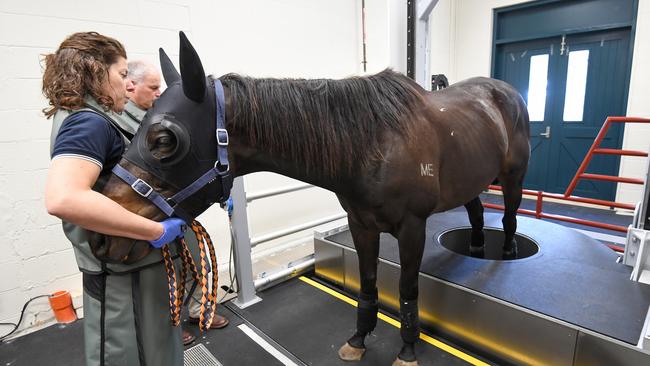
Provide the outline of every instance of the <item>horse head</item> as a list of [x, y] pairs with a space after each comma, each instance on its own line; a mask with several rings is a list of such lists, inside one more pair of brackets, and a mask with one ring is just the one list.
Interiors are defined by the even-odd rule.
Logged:
[[[160, 49], [161, 66], [167, 88], [143, 119], [141, 126], [104, 188], [102, 193], [132, 212], [154, 220], [159, 220], [174, 215], [190, 221], [214, 203], [228, 198], [228, 193], [224, 191], [223, 176], [229, 177], [228, 167], [223, 160], [218, 164], [218, 145], [217, 138], [221, 137], [222, 143], [227, 143], [227, 134], [224, 127], [219, 132], [224, 134], [215, 138], [218, 98], [224, 99], [220, 83], [205, 75], [199, 56], [182, 31], [180, 37], [180, 75], [164, 52]], [[121, 237], [104, 236], [98, 234], [91, 237], [90, 244], [96, 256], [107, 261], [129, 263], [139, 260], [151, 251], [150, 243]], [[225, 105], [221, 103], [222, 122], [225, 114]]]

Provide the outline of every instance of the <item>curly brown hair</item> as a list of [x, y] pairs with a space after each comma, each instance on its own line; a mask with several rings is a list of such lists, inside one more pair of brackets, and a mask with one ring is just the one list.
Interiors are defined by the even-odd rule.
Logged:
[[126, 51], [120, 42], [110, 37], [104, 36], [96, 32], [79, 32], [68, 36], [61, 44], [55, 53], [44, 55], [45, 67], [43, 77], [42, 92], [49, 101], [49, 107], [43, 109], [43, 112], [48, 119], [60, 109], [74, 110], [84, 107], [84, 98], [87, 94], [93, 97], [108, 110], [114, 106], [114, 100], [105, 93], [103, 86], [108, 80], [108, 71], [110, 66], [118, 61], [119, 57], [127, 58]]

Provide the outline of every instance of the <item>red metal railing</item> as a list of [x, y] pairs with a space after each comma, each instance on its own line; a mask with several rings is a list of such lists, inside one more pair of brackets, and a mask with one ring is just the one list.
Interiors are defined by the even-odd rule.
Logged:
[[[517, 213], [534, 216], [539, 219], [543, 218], [567, 222], [625, 233], [628, 227], [575, 218], [562, 215], [543, 213], [543, 198], [548, 198], [566, 201], [585, 203], [601, 206], [612, 207], [634, 210], [636, 205], [604, 200], [574, 196], [572, 194], [580, 179], [587, 179], [608, 181], [624, 183], [641, 184], [645, 183], [641, 179], [584, 173], [592, 158], [593, 154], [603, 154], [647, 157], [649, 153], [641, 151], [601, 148], [600, 145], [612, 123], [650, 123], [650, 119], [630, 117], [608, 117], [603, 125], [575, 175], [564, 194], [549, 193], [541, 191], [529, 190], [523, 190], [522, 194], [536, 197], [535, 210], [519, 209]], [[504, 206], [484, 202], [483, 207], [495, 209], [504, 210]], [[490, 185], [489, 188], [500, 191], [502, 190], [500, 186]], [[611, 249], [622, 252], [621, 248], [610, 245]]]
[[650, 119], [630, 117], [608, 117], [605, 121], [579, 168], [564, 194], [565, 198], [571, 196], [577, 185], [580, 179], [584, 179], [597, 180], [615, 182], [637, 184], [644, 184], [643, 179], [630, 178], [597, 174], [590, 174], [585, 172], [594, 154], [603, 154], [625, 156], [635, 156], [648, 157], [648, 152], [629, 150], [600, 148], [600, 145], [605, 137], [612, 123], [650, 123]]

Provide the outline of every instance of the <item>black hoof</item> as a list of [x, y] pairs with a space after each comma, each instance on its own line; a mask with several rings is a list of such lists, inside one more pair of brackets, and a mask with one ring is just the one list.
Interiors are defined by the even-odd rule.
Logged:
[[414, 362], [416, 361], [416, 357], [414, 348], [414, 344], [411, 344], [405, 343], [402, 348], [398, 356], [398, 359], [404, 362]]
[[480, 258], [485, 258], [485, 246], [474, 246], [470, 245], [469, 249], [470, 255], [471, 257]]
[[364, 339], [365, 337], [358, 334], [355, 334], [346, 342], [351, 346], [355, 348], [361, 349], [365, 349]]
[[515, 240], [513, 239], [511, 243], [510, 248], [506, 248], [506, 246], [504, 246], [502, 254], [502, 259], [506, 260], [510, 260], [518, 258], [517, 257], [518, 252], [517, 249], [517, 244]]

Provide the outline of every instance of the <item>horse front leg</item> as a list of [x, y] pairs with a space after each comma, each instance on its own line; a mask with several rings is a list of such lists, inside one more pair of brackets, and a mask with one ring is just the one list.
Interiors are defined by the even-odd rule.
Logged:
[[339, 356], [342, 360], [349, 361], [359, 361], [362, 357], [366, 349], [364, 341], [366, 336], [375, 329], [377, 323], [378, 303], [378, 293], [376, 285], [378, 256], [379, 254], [379, 232], [375, 230], [370, 230], [356, 223], [349, 219], [349, 226], [357, 253], [359, 264], [360, 283], [361, 287], [358, 301], [356, 330], [354, 334], [339, 350]]
[[472, 228], [471, 235], [471, 240], [469, 248], [470, 254], [473, 257], [480, 258], [484, 258], [484, 234], [483, 230], [484, 226], [484, 217], [483, 219], [484, 210], [479, 197], [477, 197], [464, 205], [467, 211], [470, 223]]
[[417, 361], [415, 351], [415, 344], [419, 337], [418, 290], [418, 283], [419, 271], [423, 254], [425, 239], [425, 233], [426, 219], [411, 216], [402, 221], [398, 234], [398, 240], [401, 269], [399, 288], [400, 292], [400, 316], [401, 324], [400, 333], [403, 343], [401, 350], [392, 366], [417, 366]]

